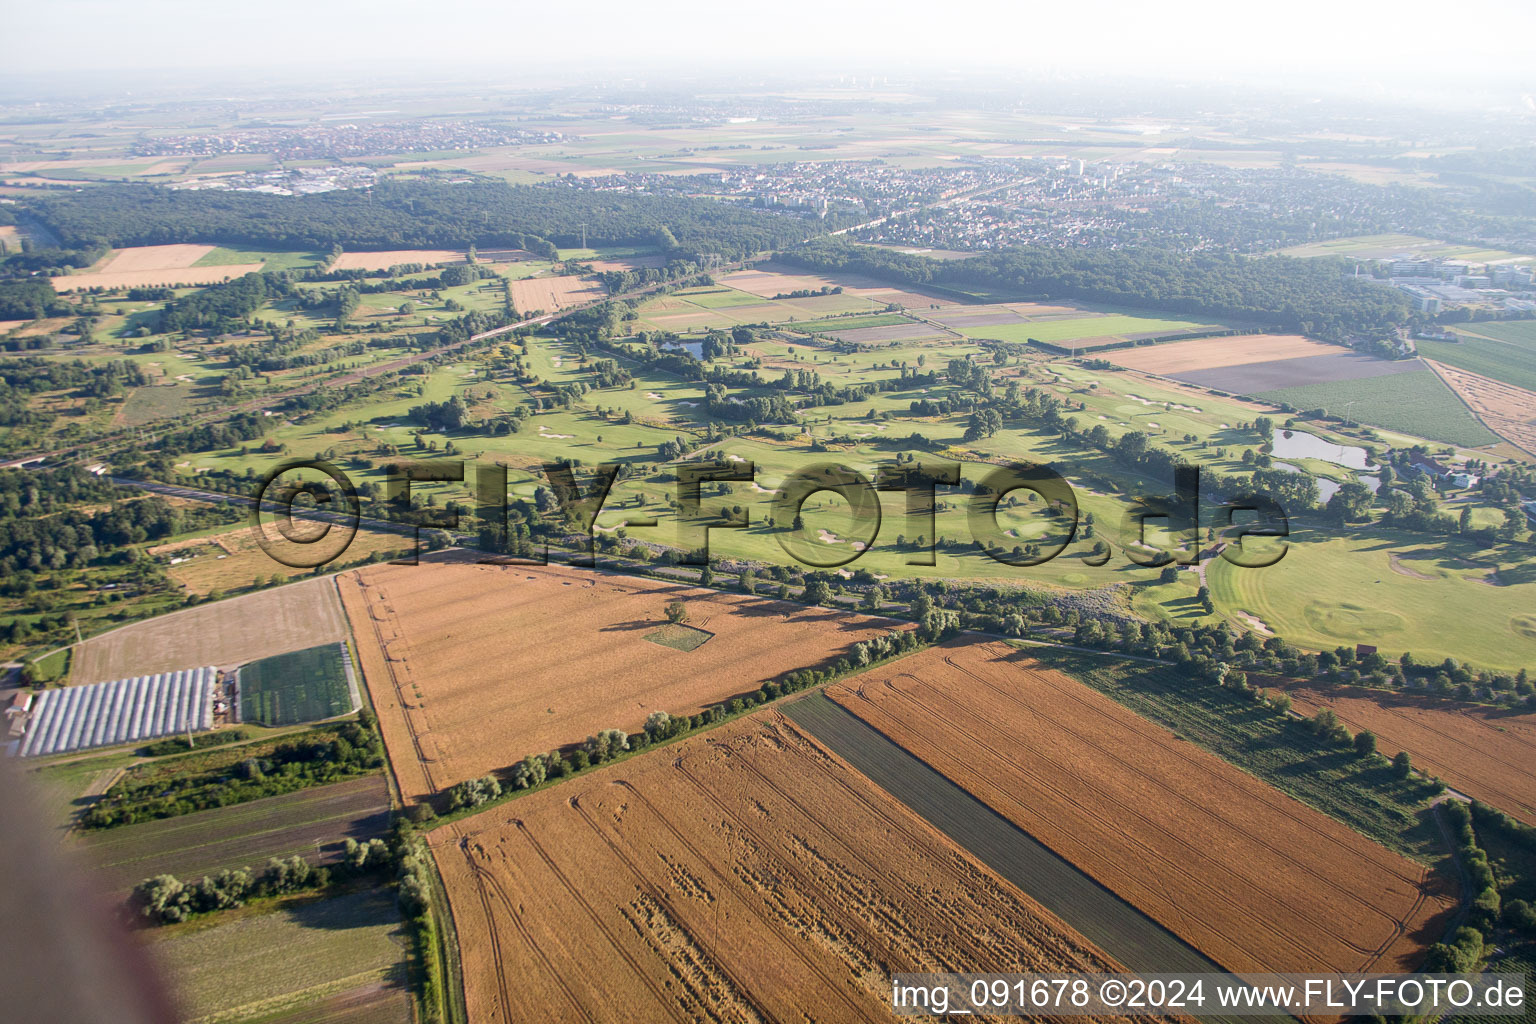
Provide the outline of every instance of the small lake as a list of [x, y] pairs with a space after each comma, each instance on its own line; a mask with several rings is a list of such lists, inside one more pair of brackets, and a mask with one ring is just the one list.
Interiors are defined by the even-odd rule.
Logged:
[[679, 342], [667, 343], [660, 346], [660, 351], [676, 351], [681, 350], [685, 351], [695, 359], [702, 360], [702, 340], [693, 342]]
[[1368, 460], [1366, 450], [1362, 447], [1338, 445], [1312, 434], [1301, 431], [1287, 431], [1275, 429], [1272, 439], [1272, 454], [1276, 459], [1299, 458], [1312, 458], [1359, 470], [1371, 467], [1372, 463]]

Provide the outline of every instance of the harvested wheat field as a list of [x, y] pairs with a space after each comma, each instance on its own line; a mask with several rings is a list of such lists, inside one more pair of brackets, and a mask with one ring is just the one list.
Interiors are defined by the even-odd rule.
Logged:
[[1171, 375], [1192, 371], [1313, 356], [1336, 355], [1350, 351], [1339, 346], [1313, 341], [1302, 336], [1261, 334], [1210, 338], [1135, 347], [1116, 351], [1105, 356], [1117, 365], [1154, 374]]
[[1452, 788], [1490, 804], [1528, 824], [1536, 825], [1536, 712], [1515, 713], [1418, 696], [1343, 686], [1327, 688], [1300, 687], [1286, 688], [1297, 710], [1309, 715], [1328, 707], [1353, 731], [1368, 729], [1377, 736], [1381, 750], [1388, 755], [1407, 750], [1415, 767], [1445, 780]]
[[960, 640], [923, 652], [831, 687], [827, 695], [1212, 959], [1230, 971], [1407, 971], [1416, 967], [1426, 947], [1441, 938], [1453, 904], [1425, 868], [1387, 850], [1062, 674], [1038, 667], [1026, 654], [1004, 644]]
[[225, 669], [261, 657], [347, 639], [346, 623], [338, 602], [334, 580], [326, 576], [206, 604], [121, 627], [88, 639], [74, 649], [69, 683], [77, 685], [210, 665]]
[[331, 269], [340, 270], [386, 271], [394, 266], [408, 264], [423, 264], [429, 266], [463, 263], [466, 259], [464, 251], [450, 250], [391, 250], [371, 252], [345, 252], [337, 258]]
[[816, 291], [824, 287], [842, 287], [845, 293], [880, 302], [925, 308], [938, 303], [953, 304], [953, 299], [942, 298], [859, 274], [819, 275], [770, 261], [720, 277], [720, 284], [766, 298], [805, 290]]
[[534, 311], [551, 312], [597, 299], [606, 295], [606, 289], [599, 279], [567, 275], [554, 277], [520, 279], [509, 282], [514, 308], [525, 315]]
[[262, 269], [262, 263], [207, 266], [193, 266], [215, 248], [210, 245], [188, 244], [170, 244], [119, 249], [84, 272], [51, 278], [55, 289], [61, 292], [99, 287], [108, 288], [209, 284], [231, 279]]
[[[455, 784], [610, 728], [638, 731], [651, 711], [693, 715], [710, 704], [751, 691], [793, 669], [813, 666], [843, 654], [855, 643], [906, 624], [670, 583], [558, 566], [505, 566], [428, 561], [420, 565], [374, 565], [337, 578], [403, 797], [416, 801]], [[710, 635], [690, 652], [669, 646], [664, 608], [673, 599], [686, 602], [689, 625]]]
[[1118, 970], [1118, 966], [1012, 886], [970, 857], [774, 712], [761, 712], [720, 729], [500, 807], [431, 833], [433, 852], [446, 885], [463, 955], [468, 1017], [489, 1024], [520, 1020], [656, 1021], [889, 1021], [891, 972]]
[[1489, 428], [1515, 445], [1532, 454], [1536, 454], [1536, 393], [1474, 373], [1428, 359], [1423, 360]]

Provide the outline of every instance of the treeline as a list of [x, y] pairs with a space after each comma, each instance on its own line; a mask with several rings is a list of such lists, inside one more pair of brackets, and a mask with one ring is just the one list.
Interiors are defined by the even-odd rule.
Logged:
[[202, 330], [221, 331], [242, 324], [265, 303], [294, 295], [293, 285], [285, 275], [272, 273], [250, 273], [231, 281], [203, 288], [169, 304], [161, 315], [161, 331], [179, 331]]
[[918, 285], [936, 285], [956, 289], [979, 288], [1041, 299], [1071, 298], [1187, 314], [1247, 319], [1281, 330], [1341, 341], [1360, 335], [1381, 336], [1408, 322], [1412, 307], [1401, 293], [1376, 281], [1350, 278], [1348, 261], [1333, 258], [1245, 257], [1152, 249], [1067, 251], [1029, 247], [953, 261], [939, 261], [825, 238], [778, 255], [782, 261], [818, 271], [857, 272]]
[[49, 280], [42, 278], [27, 278], [19, 280], [0, 280], [0, 320], [32, 320], [45, 317], [70, 315], [75, 308], [59, 296]]
[[181, 513], [162, 499], [154, 497], [118, 502], [91, 514], [73, 508], [48, 515], [31, 514], [28, 509], [38, 507], [36, 502], [11, 503], [14, 495], [7, 492], [5, 516], [0, 519], [0, 574], [13, 581], [22, 573], [35, 574], [82, 568], [127, 546], [167, 537], [179, 530]]
[[358, 720], [282, 742], [240, 759], [238, 751], [227, 751], [205, 758], [188, 754], [186, 773], [167, 772], [163, 763], [129, 773], [84, 815], [81, 823], [88, 828], [105, 828], [185, 814], [206, 808], [232, 805], [370, 773], [383, 766], [384, 756], [371, 713], [364, 708]]
[[553, 246], [580, 246], [585, 226], [588, 245], [653, 245], [667, 252], [713, 253], [732, 258], [795, 244], [806, 236], [809, 222], [711, 200], [676, 196], [648, 196], [579, 190], [560, 183], [513, 186], [488, 178], [465, 183], [386, 180], [367, 190], [345, 190], [291, 197], [244, 192], [182, 191], [137, 184], [111, 185], [29, 200], [32, 211], [72, 249], [103, 241], [116, 246], [201, 241], [286, 249], [325, 248], [339, 244], [352, 249], [511, 247], [551, 256]]

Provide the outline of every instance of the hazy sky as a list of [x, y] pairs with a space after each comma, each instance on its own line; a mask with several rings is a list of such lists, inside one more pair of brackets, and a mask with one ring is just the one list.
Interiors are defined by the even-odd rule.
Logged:
[[1027, 72], [1167, 74], [1182, 78], [1234, 76], [1291, 79], [1295, 85], [1377, 79], [1432, 81], [1454, 90], [1458, 77], [1503, 77], [1525, 91], [1536, 90], [1536, 2], [1497, 0], [1468, 7], [1425, 0], [1235, 0], [991, 2], [857, 2], [684, 3], [673, 0], [590, 0], [586, 2], [416, 3], [399, 0], [55, 0], [44, 4], [2, 0], [8, 71], [61, 73], [77, 69], [282, 69], [372, 65], [420, 70], [482, 66], [494, 77], [552, 62], [573, 72], [600, 72], [613, 61], [685, 71], [697, 65], [763, 65], [788, 58], [813, 58], [822, 70], [889, 68], [894, 75], [914, 66], [1011, 68]]

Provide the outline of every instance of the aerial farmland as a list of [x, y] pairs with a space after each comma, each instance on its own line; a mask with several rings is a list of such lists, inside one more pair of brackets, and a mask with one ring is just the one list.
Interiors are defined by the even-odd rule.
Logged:
[[[1491, 1024], [1532, 988], [1536, 927], [1536, 160], [1530, 145], [1530, 10], [1502, 4], [1470, 16], [1352, 7], [1263, 18], [1111, 5], [1088, 12], [972, 4], [937, 13], [838, 9], [478, 8], [458, 22], [403, 4], [177, 8], [147, 4], [9, 10], [0, 118], [0, 788], [10, 928], [0, 928], [4, 1019], [91, 1024], [775, 1024], [959, 1019], [1226, 1020], [1401, 1020]], [[1315, 999], [1353, 973], [1406, 989], [1448, 975], [1480, 996], [1467, 1004]]]

